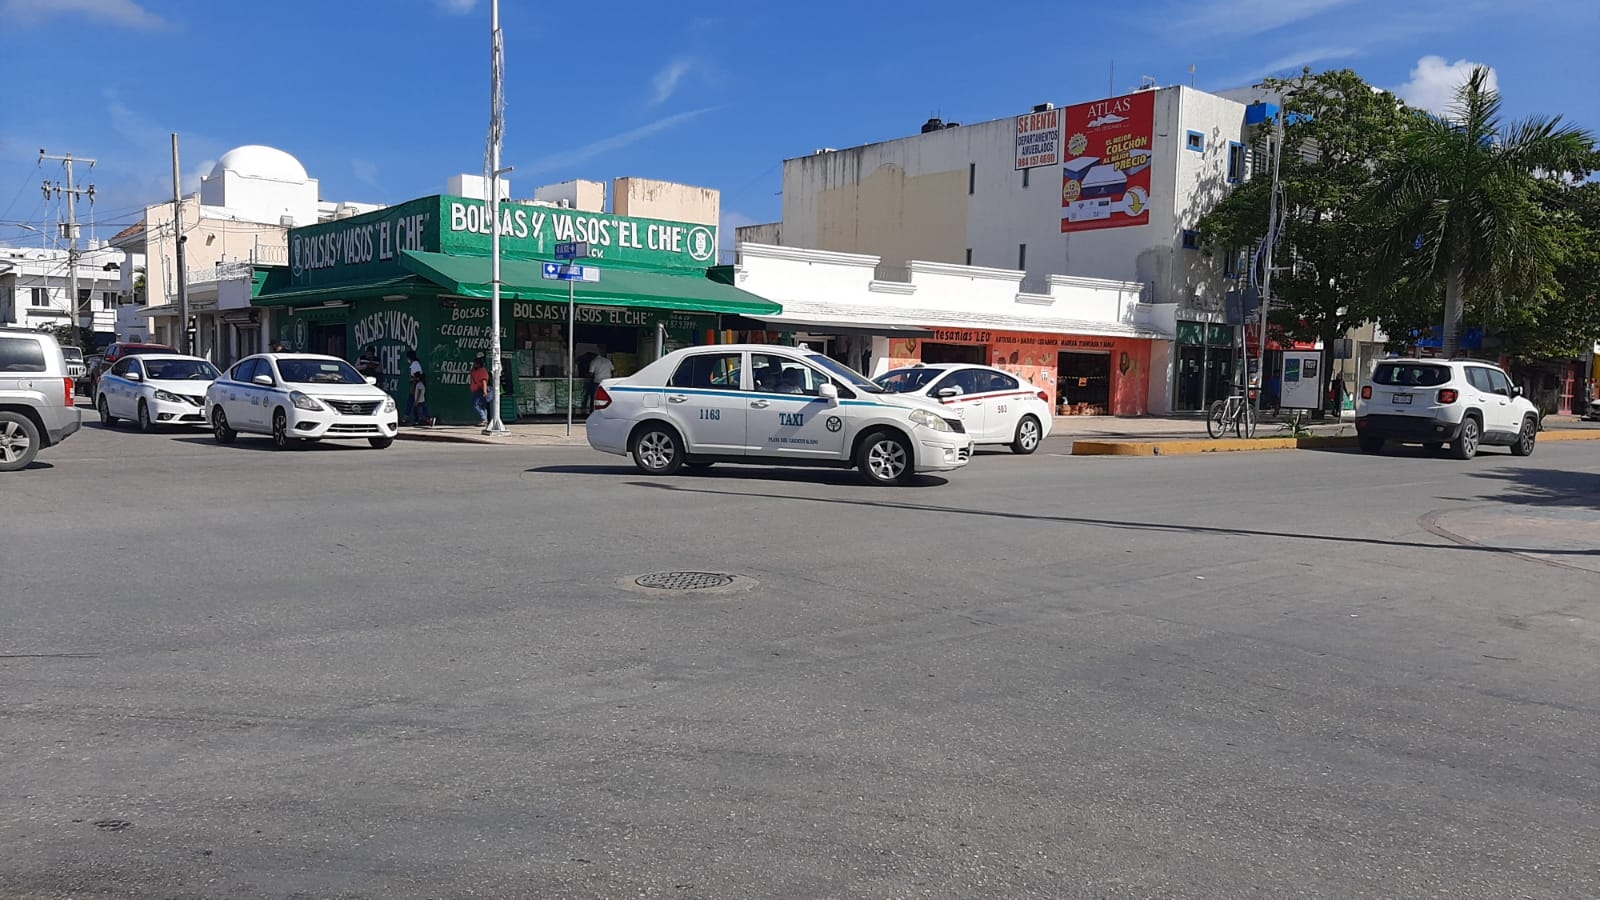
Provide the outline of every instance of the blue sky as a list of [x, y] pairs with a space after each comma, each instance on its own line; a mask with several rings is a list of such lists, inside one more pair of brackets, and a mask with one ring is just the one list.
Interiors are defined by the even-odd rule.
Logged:
[[[930, 114], [968, 123], [1021, 113], [1037, 102], [1074, 103], [1106, 97], [1111, 66], [1118, 94], [1149, 74], [1163, 84], [1189, 83], [1215, 91], [1267, 75], [1344, 66], [1423, 105], [1438, 106], [1472, 61], [1493, 66], [1509, 114], [1557, 113], [1600, 132], [1593, 39], [1600, 31], [1600, 1], [1580, 0], [1153, 0], [1139, 5], [1067, 1], [985, 5], [945, 0], [867, 3], [651, 2], [572, 3], [570, 18], [551, 17], [560, 3], [501, 0], [507, 50], [505, 164], [515, 165], [514, 194], [570, 178], [654, 177], [721, 189], [725, 226], [778, 219], [781, 160], [825, 146], [843, 147], [912, 134]], [[228, 148], [258, 142], [292, 152], [320, 182], [323, 199], [393, 202], [439, 192], [455, 172], [481, 172], [488, 113], [488, 0], [281, 0], [268, 4], [190, 0], [0, 0], [0, 26], [11, 79], [0, 112], [0, 221], [45, 226], [60, 213], [38, 190], [41, 180], [63, 177], [58, 163], [37, 161], [39, 148], [97, 158], [95, 218], [102, 238], [133, 220], [141, 204], [170, 198], [169, 133], [180, 132], [187, 188]], [[0, 243], [38, 244], [38, 234], [0, 224]]]

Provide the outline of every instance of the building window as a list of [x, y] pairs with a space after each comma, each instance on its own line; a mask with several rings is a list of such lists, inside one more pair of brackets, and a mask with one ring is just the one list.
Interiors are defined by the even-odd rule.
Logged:
[[1203, 153], [1205, 149], [1205, 135], [1201, 132], [1189, 130], [1186, 135], [1186, 146], [1189, 150]]
[[968, 191], [969, 195], [975, 194], [975, 185], [976, 163], [969, 163], [969, 178]]
[[973, 264], [973, 252], [972, 248], [966, 248], [965, 255], [965, 264], [969, 266]]
[[1240, 276], [1242, 252], [1236, 248], [1230, 248], [1224, 256], [1224, 274], [1226, 278], [1236, 279]]
[[1026, 270], [1026, 259], [1027, 245], [1024, 243], [1019, 244], [1017, 269], [1021, 270]]
[[31, 293], [31, 306], [35, 308], [46, 308], [50, 306], [50, 302], [49, 293], [47, 288], [34, 287], [30, 289]]
[[1030, 175], [1031, 169], [1024, 168], [1022, 174], [1022, 187], [1026, 190], [1030, 184]]
[[1194, 229], [1185, 229], [1182, 233], [1182, 248], [1188, 250], [1197, 250], [1199, 246], [1199, 242], [1198, 231]]
[[1246, 147], [1242, 143], [1230, 141], [1228, 152], [1228, 164], [1227, 179], [1229, 183], [1238, 183], [1244, 180], [1246, 172]]
[[75, 311], [87, 310], [92, 309], [91, 305], [93, 292], [92, 289], [79, 289], [78, 294], [78, 302]]

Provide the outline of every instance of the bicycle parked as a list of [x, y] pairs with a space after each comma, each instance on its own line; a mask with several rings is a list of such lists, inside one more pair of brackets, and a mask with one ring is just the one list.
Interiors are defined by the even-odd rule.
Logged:
[[1255, 435], [1259, 417], [1256, 403], [1259, 392], [1251, 389], [1248, 398], [1240, 392], [1216, 401], [1209, 408], [1207, 419], [1207, 431], [1211, 438], [1218, 439], [1231, 430], [1238, 438], [1251, 438]]

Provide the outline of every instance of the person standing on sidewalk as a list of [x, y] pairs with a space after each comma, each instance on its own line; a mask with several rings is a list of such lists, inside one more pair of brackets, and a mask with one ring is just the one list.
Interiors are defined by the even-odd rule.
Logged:
[[[406, 355], [409, 361], [408, 383], [415, 384], [416, 377], [421, 375], [423, 370], [416, 350], [407, 350]], [[415, 412], [413, 395], [409, 390], [407, 395], [404, 421], [412, 420]]]
[[419, 370], [411, 376], [411, 391], [408, 405], [412, 422], [418, 426], [431, 427], [436, 423], [429, 413], [426, 400], [427, 392], [427, 382], [425, 374]]
[[478, 426], [487, 426], [494, 395], [490, 374], [486, 367], [486, 357], [480, 354], [475, 360], [469, 376], [469, 384], [473, 398], [474, 406], [479, 416]]
[[589, 362], [588, 371], [589, 376], [586, 385], [586, 412], [593, 412], [596, 392], [600, 384], [605, 380], [614, 377], [614, 365], [607, 355], [604, 346], [598, 348], [594, 358]]

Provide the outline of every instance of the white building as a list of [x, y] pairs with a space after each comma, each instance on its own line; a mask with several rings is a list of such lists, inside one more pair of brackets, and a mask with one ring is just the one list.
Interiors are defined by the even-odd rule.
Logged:
[[114, 328], [122, 279], [123, 253], [104, 243], [93, 243], [80, 252], [77, 268], [78, 295], [76, 304], [72, 300], [69, 255], [65, 249], [0, 247], [0, 325], [41, 328], [91, 323], [93, 332], [107, 334]]
[[1178, 345], [1170, 355], [1167, 399], [1150, 410], [1198, 409], [1222, 393], [1231, 379], [1235, 331], [1225, 324], [1224, 293], [1236, 286], [1240, 253], [1211, 257], [1200, 251], [1195, 229], [1200, 217], [1249, 172], [1247, 104], [1182, 86], [1144, 89], [1122, 96], [1059, 109], [1048, 103], [1020, 116], [967, 125], [930, 120], [918, 135], [841, 150], [827, 149], [783, 162], [782, 222], [739, 228], [739, 241], [880, 256], [879, 279], [904, 280], [909, 259], [1023, 271], [1022, 292], [1045, 292], [1053, 275], [1140, 283], [1147, 303], [1172, 305]]
[[[342, 218], [382, 208], [381, 204], [322, 201], [317, 182], [292, 155], [268, 146], [246, 145], [226, 152], [202, 180], [201, 191], [182, 200], [185, 265], [195, 335], [194, 352], [224, 365], [242, 356], [266, 349], [269, 311], [251, 308], [250, 298], [257, 285], [256, 267], [288, 264], [287, 237], [289, 228]], [[145, 278], [142, 297], [129, 290], [131, 302], [147, 304], [117, 330], [122, 340], [138, 336], [179, 347], [181, 339], [177, 316], [177, 249], [173, 203], [148, 205], [142, 221], [113, 237], [111, 243], [133, 258], [142, 258]], [[142, 336], [131, 319], [143, 319]]]

